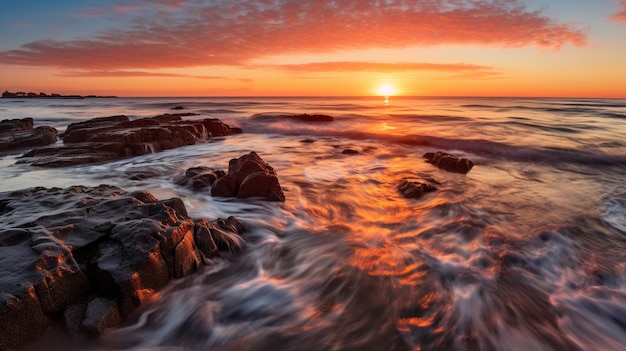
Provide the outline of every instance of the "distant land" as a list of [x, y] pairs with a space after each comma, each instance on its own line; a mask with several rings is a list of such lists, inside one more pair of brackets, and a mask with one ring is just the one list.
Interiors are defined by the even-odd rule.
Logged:
[[77, 95], [63, 95], [54, 93], [48, 94], [42, 92], [38, 93], [31, 92], [25, 93], [27, 92], [17, 92], [13, 93], [13, 92], [6, 91], [2, 94], [2, 98], [45, 98], [68, 99], [72, 99], [95, 98], [117, 98], [117, 96], [107, 96], [89, 95], [85, 96]]

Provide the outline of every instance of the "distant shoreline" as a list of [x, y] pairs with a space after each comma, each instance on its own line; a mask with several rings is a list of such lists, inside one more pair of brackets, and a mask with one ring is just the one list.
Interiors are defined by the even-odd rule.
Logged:
[[13, 93], [13, 92], [6, 91], [2, 94], [1, 98], [26, 99], [40, 98], [49, 99], [73, 99], [96, 98], [117, 98], [117, 96], [108, 96], [88, 95], [84, 96], [80, 95], [63, 95], [54, 93], [48, 94], [42, 92], [38, 94], [33, 92], [17, 92]]

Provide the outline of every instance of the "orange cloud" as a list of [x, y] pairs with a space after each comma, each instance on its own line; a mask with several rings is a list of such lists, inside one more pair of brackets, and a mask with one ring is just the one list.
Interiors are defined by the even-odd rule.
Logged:
[[626, 1], [621, 1], [620, 4], [622, 11], [619, 12], [610, 17], [612, 20], [623, 23], [626, 23]]
[[301, 64], [297, 64], [275, 65], [270, 67], [293, 72], [361, 72], [359, 71], [387, 73], [410, 71], [428, 71], [451, 72], [489, 72], [493, 73], [493, 67], [461, 63], [451, 64], [425, 63], [390, 63], [368, 62], [349, 62], [344, 61], [340, 62], [320, 62]]
[[[376, 1], [372, 0], [322, 0], [312, 1], [290, 0], [231, 0], [205, 3], [178, 1], [166, 11], [138, 18], [137, 10], [128, 15], [129, 29], [115, 29], [90, 38], [64, 41], [42, 40], [28, 43], [17, 49], [0, 52], [0, 63], [29, 66], [40, 66], [87, 70], [157, 69], [219, 65], [244, 65], [251, 60], [274, 55], [331, 52], [368, 48], [396, 48], [455, 44], [508, 47], [536, 46], [557, 49], [566, 44], [586, 45], [586, 34], [579, 29], [544, 16], [540, 11], [530, 11], [518, 0], [496, 1], [473, 1], [439, 0], [421, 1], [399, 0]], [[159, 0], [144, 0], [143, 3], [162, 7], [166, 2]]]
[[229, 80], [230, 78], [222, 76], [201, 76], [170, 73], [149, 72], [143, 71], [74, 71], [70, 72], [67, 72], [55, 74], [58, 76], [65, 77], [181, 77], [203, 79], [218, 80], [222, 79], [225, 80]]

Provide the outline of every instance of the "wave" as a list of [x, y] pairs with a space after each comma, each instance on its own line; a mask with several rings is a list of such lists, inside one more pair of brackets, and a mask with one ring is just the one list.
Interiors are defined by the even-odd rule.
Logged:
[[393, 135], [364, 132], [347, 128], [342, 128], [313, 125], [304, 125], [287, 122], [281, 123], [268, 123], [264, 125], [252, 124], [246, 124], [243, 129], [250, 133], [312, 136], [325, 137], [338, 137], [356, 140], [377, 140], [389, 143], [426, 147], [442, 150], [457, 150], [489, 158], [495, 158], [513, 161], [526, 162], [543, 162], [553, 164], [567, 163], [591, 166], [621, 166], [626, 165], [626, 154], [609, 154], [597, 151], [589, 151], [570, 148], [544, 147], [537, 147], [521, 145], [514, 145], [495, 141], [480, 139], [473, 139], [451, 138], [417, 134], [405, 135]]

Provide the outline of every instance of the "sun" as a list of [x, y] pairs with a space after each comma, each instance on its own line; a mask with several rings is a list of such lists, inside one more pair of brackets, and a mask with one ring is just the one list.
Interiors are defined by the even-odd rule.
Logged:
[[378, 95], [387, 97], [392, 96], [396, 93], [396, 90], [394, 86], [390, 84], [386, 84], [379, 86], [377, 89], [377, 93]]

